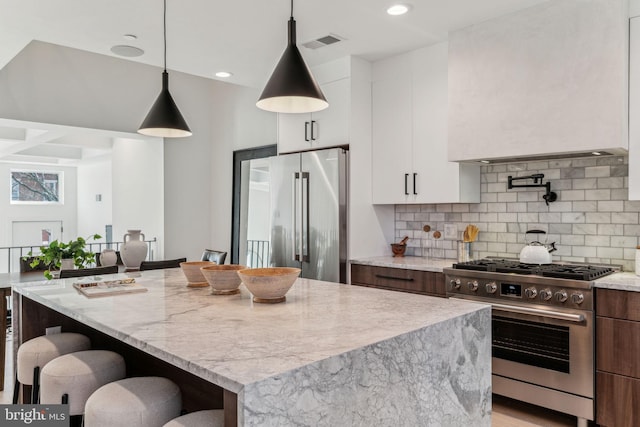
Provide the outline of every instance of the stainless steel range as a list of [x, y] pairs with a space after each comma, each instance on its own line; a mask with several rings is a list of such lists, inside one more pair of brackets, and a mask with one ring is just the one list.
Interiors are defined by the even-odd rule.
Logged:
[[494, 393], [577, 416], [579, 426], [587, 426], [587, 420], [594, 420], [594, 322], [592, 281], [615, 271], [614, 267], [582, 264], [556, 264], [534, 265], [506, 259], [483, 259], [453, 265], [453, 268], [445, 268], [448, 296], [484, 302], [492, 305], [492, 385]]

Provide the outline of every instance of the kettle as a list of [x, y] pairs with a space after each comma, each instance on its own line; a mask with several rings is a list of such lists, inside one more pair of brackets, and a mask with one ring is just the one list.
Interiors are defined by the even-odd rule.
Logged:
[[546, 245], [546, 235], [545, 238], [545, 243], [541, 243], [539, 240], [527, 241], [527, 234], [546, 234], [546, 232], [542, 230], [530, 230], [525, 233], [525, 239], [526, 245], [520, 252], [519, 260], [521, 263], [534, 264], [550, 264], [552, 261], [552, 257], [551, 252], [556, 251], [555, 242]]

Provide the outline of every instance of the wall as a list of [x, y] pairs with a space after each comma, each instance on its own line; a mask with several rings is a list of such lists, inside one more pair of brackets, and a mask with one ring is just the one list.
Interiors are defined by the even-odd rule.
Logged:
[[[407, 235], [411, 237], [407, 251], [408, 255], [421, 255], [421, 247], [433, 247], [432, 233], [428, 241], [422, 229], [425, 224], [443, 233], [445, 224], [454, 224], [459, 235], [469, 223], [480, 227], [478, 241], [473, 244], [473, 254], [477, 259], [488, 256], [517, 257], [524, 244], [524, 232], [529, 229], [547, 230], [549, 242], [556, 241], [558, 250], [553, 255], [554, 261], [610, 263], [623, 265], [625, 270], [633, 271], [636, 248], [640, 231], [640, 201], [628, 201], [628, 156], [609, 156], [611, 157], [556, 160], [488, 165], [481, 167], [481, 204], [395, 205], [395, 240]], [[507, 190], [507, 177], [528, 175], [543, 172], [545, 182], [550, 179], [552, 191], [558, 193], [558, 200], [547, 207], [542, 199], [543, 192], [533, 188]], [[441, 239], [438, 246], [445, 253], [437, 254], [449, 258], [456, 258], [456, 241]]]
[[153, 259], [163, 259], [165, 238], [164, 231], [164, 204], [163, 165], [164, 159], [162, 138], [151, 138], [147, 140], [138, 140], [122, 138], [114, 138], [112, 157], [112, 182], [114, 195], [112, 204], [113, 220], [113, 240], [122, 242], [124, 234], [130, 229], [140, 229], [147, 240], [156, 238], [158, 243], [153, 246], [156, 251], [153, 255]]
[[[77, 167], [77, 196], [78, 200], [77, 209], [77, 232], [79, 236], [86, 237], [97, 233], [101, 235], [104, 242], [105, 234], [105, 225], [113, 224], [112, 207], [113, 202], [112, 191], [112, 164], [111, 159], [103, 159], [100, 161], [93, 162], [86, 164], [82, 164]], [[101, 195], [101, 201], [96, 200], [97, 194]], [[115, 234], [114, 235], [114, 240], [119, 240]]]
[[[238, 86], [170, 71], [170, 91], [194, 134], [188, 138], [164, 141], [164, 245], [166, 258], [185, 256], [191, 259], [199, 258], [205, 246], [229, 250], [231, 239], [232, 154], [234, 149], [268, 144], [275, 141], [275, 114], [259, 111], [255, 106], [259, 91]], [[0, 118], [67, 125], [134, 134], [158, 94], [161, 82], [161, 69], [121, 59], [34, 41], [0, 71]]]

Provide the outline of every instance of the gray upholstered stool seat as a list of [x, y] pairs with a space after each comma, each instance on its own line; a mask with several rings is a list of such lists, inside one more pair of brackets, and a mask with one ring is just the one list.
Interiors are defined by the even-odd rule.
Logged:
[[181, 393], [177, 385], [168, 379], [160, 377], [136, 377], [119, 380], [102, 386], [91, 395], [87, 401], [85, 407], [84, 426], [89, 427], [119, 426], [126, 427], [155, 427], [163, 425], [172, 419], [179, 416], [181, 409]]
[[50, 361], [62, 355], [78, 351], [88, 350], [90, 347], [90, 342], [89, 338], [81, 334], [73, 333], [60, 333], [37, 337], [27, 341], [20, 345], [17, 352], [16, 363], [16, 382], [14, 392], [14, 402], [17, 402], [17, 396], [20, 384], [34, 386], [33, 395], [37, 400], [38, 392], [38, 385], [39, 371]]
[[116, 353], [104, 350], [90, 350], [71, 353], [57, 357], [45, 365], [41, 372], [40, 384], [41, 382], [40, 400], [41, 404], [61, 404], [62, 395], [68, 395], [69, 415], [78, 415], [83, 414], [86, 401], [92, 393], [102, 386], [111, 382], [125, 378], [126, 374], [126, 369], [123, 357]]
[[163, 427], [224, 427], [224, 418], [222, 409], [218, 409], [216, 410], [205, 410], [193, 412], [174, 419], [165, 424]]

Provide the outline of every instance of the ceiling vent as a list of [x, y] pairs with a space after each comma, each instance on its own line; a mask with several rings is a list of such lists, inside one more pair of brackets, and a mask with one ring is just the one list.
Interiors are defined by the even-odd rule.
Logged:
[[345, 40], [340, 37], [333, 34], [328, 34], [330, 35], [324, 36], [319, 38], [302, 44], [305, 47], [309, 49], [316, 49], [336, 43]]

